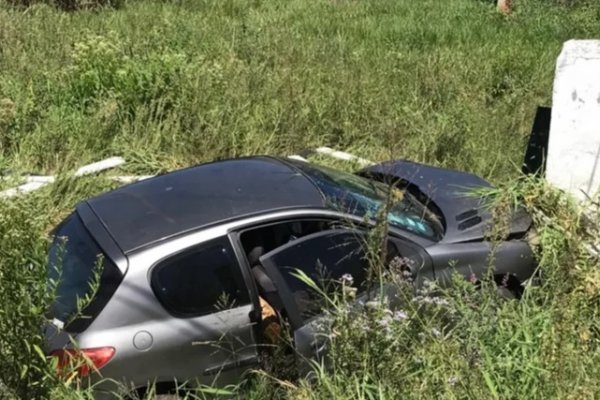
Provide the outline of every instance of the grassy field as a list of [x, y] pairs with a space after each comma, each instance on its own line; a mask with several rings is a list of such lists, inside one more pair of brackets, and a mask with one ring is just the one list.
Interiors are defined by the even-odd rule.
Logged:
[[476, 0], [430, 1], [309, 1], [185, 1], [172, 2], [130, 1], [121, 9], [62, 13], [42, 4], [25, 11], [0, 8], [0, 146], [2, 153], [1, 165], [15, 169], [51, 172], [116, 153], [134, 163], [131, 169], [152, 172], [214, 158], [257, 153], [287, 153], [322, 144], [354, 151], [376, 159], [388, 158], [392, 145], [394, 156], [472, 171], [498, 181], [516, 174], [536, 105], [550, 103], [554, 64], [564, 39], [599, 36], [598, 8], [592, 6], [567, 9], [535, 1], [521, 2], [512, 18], [497, 14], [490, 3]]
[[[401, 158], [474, 172], [505, 188], [498, 200], [507, 203], [514, 197], [525, 200], [538, 221], [540, 266], [549, 279], [519, 302], [500, 303], [491, 290], [472, 293], [466, 288], [444, 294], [452, 311], [408, 309], [410, 324], [394, 324], [391, 335], [371, 338], [348, 334], [336, 339], [333, 369], [320, 372], [314, 381], [294, 381], [284, 385], [264, 376], [255, 379], [246, 393], [248, 397], [323, 398], [566, 398], [579, 399], [600, 397], [599, 321], [600, 269], [581, 247], [592, 238], [576, 210], [541, 183], [516, 182], [536, 106], [550, 103], [555, 60], [565, 39], [600, 37], [600, 5], [594, 0], [566, 6], [561, 1], [519, 0], [513, 16], [498, 15], [491, 1], [475, 0], [233, 0], [125, 1], [120, 7], [63, 12], [43, 3], [17, 9], [0, 0], [0, 171], [65, 174], [80, 165], [114, 155], [126, 158], [125, 173], [155, 173], [212, 159], [260, 153], [287, 154], [318, 146], [330, 146], [376, 160]], [[46, 234], [49, 228], [78, 201], [113, 186], [108, 180], [90, 178], [77, 181], [64, 177], [55, 185], [22, 199], [0, 202], [0, 397], [86, 396], [70, 392], [48, 374], [49, 366], [36, 349], [44, 289]], [[362, 320], [339, 313], [336, 321], [347, 326]], [[460, 316], [443, 325], [447, 313]], [[445, 332], [441, 337], [430, 334], [433, 328]], [[389, 348], [400, 349], [391, 358]], [[13, 184], [2, 181], [0, 189]]]

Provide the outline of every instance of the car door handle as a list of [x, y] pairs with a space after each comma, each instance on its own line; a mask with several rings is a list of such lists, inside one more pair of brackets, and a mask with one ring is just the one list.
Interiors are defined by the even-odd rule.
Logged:
[[257, 355], [255, 355], [239, 360], [234, 360], [234, 361], [211, 367], [204, 370], [203, 375], [214, 375], [219, 373], [237, 368], [240, 368], [254, 365], [258, 365], [258, 361], [259, 359]]

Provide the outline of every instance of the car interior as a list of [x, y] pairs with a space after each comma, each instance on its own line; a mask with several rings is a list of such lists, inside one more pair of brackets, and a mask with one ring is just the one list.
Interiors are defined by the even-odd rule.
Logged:
[[[275, 223], [243, 231], [240, 236], [240, 240], [256, 283], [259, 295], [276, 312], [279, 319], [289, 322], [283, 302], [273, 281], [260, 261], [262, 256], [274, 250], [291, 242], [310, 235], [334, 229], [349, 228], [356, 228], [338, 221], [314, 219], [316, 220], [294, 220]], [[398, 254], [396, 247], [388, 241], [388, 262]], [[313, 295], [303, 301], [315, 301], [310, 299]]]
[[267, 274], [260, 262], [260, 257], [279, 247], [299, 238], [315, 233], [334, 228], [336, 224], [332, 221], [322, 220], [294, 220], [290, 221], [282, 222], [267, 225], [242, 232], [240, 236], [241, 243], [244, 250], [259, 292], [259, 296], [267, 302], [284, 321], [287, 317], [283, 304], [271, 279]]

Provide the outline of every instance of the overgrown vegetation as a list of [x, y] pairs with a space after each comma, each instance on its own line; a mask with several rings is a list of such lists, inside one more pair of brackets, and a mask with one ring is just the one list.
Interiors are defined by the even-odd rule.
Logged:
[[[477, 291], [459, 280], [451, 292], [429, 287], [414, 301], [403, 282], [398, 282], [404, 301], [401, 309], [389, 310], [385, 302], [374, 303], [366, 310], [332, 309], [332, 360], [328, 369], [316, 367], [313, 378], [305, 380], [277, 380], [277, 372], [256, 375], [243, 389], [245, 397], [320, 398], [589, 398], [599, 397], [598, 313], [600, 294], [600, 268], [587, 249], [596, 238], [597, 216], [586, 216], [559, 194], [539, 182], [516, 180], [536, 104], [550, 104], [555, 59], [565, 39], [600, 37], [600, 8], [593, 1], [564, 6], [558, 1], [520, 0], [510, 18], [497, 14], [492, 3], [474, 0], [280, 1], [127, 1], [117, 8], [97, 8], [68, 14], [42, 2], [23, 9], [0, 0], [0, 170], [15, 172], [60, 173], [105, 156], [120, 155], [127, 159], [126, 172], [153, 173], [210, 159], [259, 153], [286, 154], [325, 144], [378, 160], [390, 156], [470, 171], [489, 179], [503, 188], [493, 195], [503, 210], [520, 200], [536, 216], [536, 244], [543, 284], [529, 288], [520, 302], [500, 300], [492, 288]], [[0, 395], [4, 398], [85, 397], [53, 379], [52, 368], [40, 353], [40, 330], [45, 294], [46, 233], [76, 202], [113, 186], [103, 179], [64, 180], [26, 197], [0, 202]]]

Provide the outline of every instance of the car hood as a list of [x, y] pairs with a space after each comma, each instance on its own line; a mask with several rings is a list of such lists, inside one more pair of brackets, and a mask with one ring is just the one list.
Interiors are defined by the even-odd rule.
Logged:
[[[473, 194], [474, 189], [491, 188], [492, 184], [477, 176], [466, 172], [434, 167], [403, 160], [394, 160], [375, 165], [360, 171], [359, 175], [365, 176], [381, 181], [398, 183], [400, 188], [405, 188], [444, 220], [445, 232], [441, 242], [448, 243], [454, 243], [483, 240], [489, 231], [489, 227], [492, 217], [489, 207], [483, 199]], [[531, 217], [520, 207], [511, 215], [510, 230], [509, 235], [513, 237], [525, 234], [530, 227], [532, 222]]]

